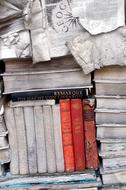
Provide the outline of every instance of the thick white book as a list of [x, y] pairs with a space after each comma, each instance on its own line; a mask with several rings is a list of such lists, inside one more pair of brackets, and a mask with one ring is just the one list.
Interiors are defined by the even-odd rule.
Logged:
[[52, 107], [50, 106], [43, 106], [44, 119], [45, 133], [46, 143], [47, 159], [47, 164], [48, 172], [51, 173], [55, 173], [56, 171], [56, 161], [55, 148], [54, 133], [53, 124], [54, 126], [53, 122], [53, 118]]
[[5, 95], [6, 93], [23, 92], [27, 90], [37, 89], [44, 90], [49, 90], [67, 88], [74, 87], [78, 87], [91, 86], [91, 75], [85, 75], [82, 70], [81, 68], [72, 68], [70, 69], [62, 69], [56, 70], [56, 69], [49, 71], [48, 70], [42, 71], [27, 72], [5, 73], [3, 74], [4, 86], [4, 91]]
[[97, 129], [97, 138], [100, 139], [125, 139], [126, 137], [126, 124], [113, 124], [115, 123], [111, 124], [104, 124], [106, 123], [102, 124], [96, 125]]
[[115, 65], [117, 66], [110, 66], [104, 67], [99, 70], [96, 70], [94, 75], [94, 79], [97, 80], [113, 80], [111, 81], [116, 80], [114, 81], [119, 80], [126, 80], [126, 74], [125, 76], [126, 71], [126, 67], [125, 66], [121, 66]]
[[24, 107], [24, 116], [26, 131], [27, 140], [28, 156], [28, 160], [29, 172], [30, 174], [34, 174], [37, 173], [37, 157], [36, 142], [35, 132], [34, 117], [33, 107]]
[[95, 80], [95, 83], [96, 95], [118, 95], [125, 96], [126, 92], [126, 80], [122, 80], [116, 79], [118, 80]]
[[60, 106], [61, 105], [57, 104], [52, 107], [53, 111], [53, 117], [54, 133], [55, 148], [56, 160], [56, 164], [57, 172], [64, 172], [64, 160], [63, 149], [62, 138], [61, 125], [60, 110]]
[[110, 109], [97, 109], [95, 110], [96, 114], [95, 116], [96, 122], [96, 124], [111, 124], [109, 123], [114, 124], [124, 124], [122, 125], [126, 124], [126, 116], [125, 118], [126, 114], [126, 110], [122, 110]]
[[108, 174], [102, 174], [103, 185], [104, 184], [108, 185], [111, 184], [125, 184], [126, 180], [126, 171], [122, 171], [118, 172], [112, 173], [111, 172]]
[[47, 172], [47, 165], [46, 150], [45, 133], [44, 119], [43, 108], [42, 106], [35, 106], [34, 109], [34, 116], [35, 126], [36, 142], [37, 159], [37, 165], [38, 173], [43, 173]]
[[119, 96], [118, 94], [115, 96], [110, 96], [98, 95], [100, 96], [96, 95], [95, 98], [96, 96], [96, 104], [97, 108], [102, 109], [124, 109], [125, 111], [126, 107], [126, 96]]
[[23, 59], [25, 58], [15, 59], [10, 59], [4, 60], [6, 69], [6, 73], [26, 72], [26, 70], [30, 72], [37, 71], [43, 71], [47, 70], [49, 71], [53, 70], [66, 69], [75, 68], [79, 68], [79, 66], [71, 55], [67, 56], [54, 59], [52, 59], [47, 65], [47, 62], [41, 62], [37, 64], [32, 64], [32, 60], [31, 58], [27, 58]]
[[120, 171], [124, 170], [122, 171], [126, 170], [126, 156], [122, 157], [121, 155], [120, 157], [110, 158], [102, 158], [102, 165], [104, 173], [107, 172], [107, 173], [111, 173], [113, 171], [111, 170], [116, 171]]
[[15, 108], [11, 108], [13, 111], [14, 109], [14, 114], [16, 127], [17, 133], [18, 148], [19, 162], [19, 166], [20, 174], [27, 174], [29, 173], [28, 164], [27, 145], [26, 132], [24, 118], [23, 108], [19, 107]]
[[119, 142], [117, 143], [113, 138], [113, 142], [101, 142], [100, 147], [100, 155], [103, 157], [116, 157], [125, 156], [126, 154], [126, 142]]
[[15, 174], [13, 175], [19, 174], [19, 162], [18, 147], [17, 131], [14, 115], [13, 109], [8, 107], [5, 107], [5, 115], [6, 125], [9, 133], [8, 135], [9, 139], [10, 151], [11, 157], [10, 170], [11, 174]]

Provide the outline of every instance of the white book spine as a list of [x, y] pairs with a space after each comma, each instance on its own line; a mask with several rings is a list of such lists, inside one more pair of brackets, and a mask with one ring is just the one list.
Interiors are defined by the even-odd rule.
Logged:
[[17, 135], [15, 122], [13, 110], [13, 109], [8, 107], [6, 108], [5, 109], [5, 115], [6, 123], [9, 134], [8, 133], [10, 147], [11, 151], [11, 159], [10, 168], [11, 174], [15, 174], [13, 175], [19, 174], [19, 163], [18, 150]]
[[45, 136], [44, 122], [43, 111], [43, 110], [41, 106], [35, 106], [34, 108], [34, 112], [35, 126], [36, 140], [37, 156], [37, 160], [38, 172], [41, 173], [47, 172], [47, 167], [46, 152]]
[[62, 137], [61, 126], [60, 111], [60, 107], [58, 103], [57, 105], [55, 105], [52, 107], [53, 111], [53, 115], [54, 131], [54, 136], [55, 146], [56, 162], [57, 172], [64, 172], [64, 159], [63, 152]]
[[43, 106], [44, 118], [45, 133], [46, 139], [46, 143], [47, 159], [47, 163], [48, 171], [49, 173], [53, 173], [56, 172], [56, 167], [55, 152], [54, 136], [53, 125], [52, 107], [50, 106]]
[[18, 148], [19, 160], [19, 164], [20, 174], [28, 174], [28, 166], [27, 153], [27, 149], [26, 134], [24, 119], [23, 108], [14, 108], [14, 113], [16, 125], [17, 134]]
[[37, 161], [36, 146], [35, 130], [34, 123], [34, 115], [33, 108], [31, 107], [24, 107], [24, 111], [25, 123], [26, 129], [27, 139], [28, 155], [29, 172], [30, 174], [34, 174], [37, 173]]

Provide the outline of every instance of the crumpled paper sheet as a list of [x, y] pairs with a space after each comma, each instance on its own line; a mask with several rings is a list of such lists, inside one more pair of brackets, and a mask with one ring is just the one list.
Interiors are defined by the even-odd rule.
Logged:
[[125, 24], [125, 9], [124, 11], [125, 4], [125, 0], [106, 0], [102, 1], [98, 0], [72, 0], [72, 12], [73, 16], [78, 17], [80, 24], [89, 32], [93, 35], [109, 32], [114, 30], [121, 26], [124, 26]]
[[126, 65], [126, 27], [122, 27], [112, 32], [106, 34], [102, 34], [94, 36], [93, 36], [88, 33], [84, 33], [77, 37], [67, 43], [67, 45], [77, 62], [82, 68], [85, 74], [87, 74], [95, 70], [95, 69], [99, 69], [104, 66], [115, 65]]

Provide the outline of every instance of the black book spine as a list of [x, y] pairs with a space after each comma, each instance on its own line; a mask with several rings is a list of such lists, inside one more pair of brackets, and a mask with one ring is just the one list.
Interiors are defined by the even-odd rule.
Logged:
[[38, 91], [24, 92], [12, 93], [11, 95], [11, 99], [13, 102], [18, 101], [34, 100], [38, 100], [55, 99], [68, 99], [66, 98], [72, 99], [79, 98], [83, 98], [87, 97], [87, 89], [61, 89], [59, 90], [54, 90]]

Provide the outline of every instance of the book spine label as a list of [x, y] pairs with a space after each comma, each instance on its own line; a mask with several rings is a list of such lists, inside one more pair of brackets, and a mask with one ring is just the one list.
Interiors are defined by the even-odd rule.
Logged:
[[87, 99], [83, 100], [83, 113], [84, 123], [85, 137], [86, 159], [86, 168], [90, 168], [97, 169], [99, 164], [98, 157], [98, 153], [96, 141], [96, 135], [95, 126], [94, 113], [95, 103], [95, 99], [91, 98], [92, 99]]
[[86, 97], [86, 93], [87, 89], [62, 89], [60, 90], [50, 90], [42, 91], [28, 92], [12, 93], [11, 95], [11, 99], [13, 102], [18, 101], [35, 100], [57, 99], [66, 99], [71, 98], [73, 99], [78, 98], [82, 98]]
[[64, 155], [64, 159], [65, 171], [67, 172], [71, 172], [75, 170], [74, 161], [73, 143], [72, 134], [71, 117], [70, 106], [70, 99], [65, 99], [67, 100], [60, 100], [60, 104], [61, 120], [62, 135], [63, 147]]
[[75, 167], [76, 171], [83, 171], [85, 168], [85, 154], [84, 137], [83, 120], [83, 115], [82, 104], [82, 100], [80, 99], [72, 99], [71, 102], [71, 109], [72, 125], [72, 129], [73, 139], [74, 149], [75, 163]]

